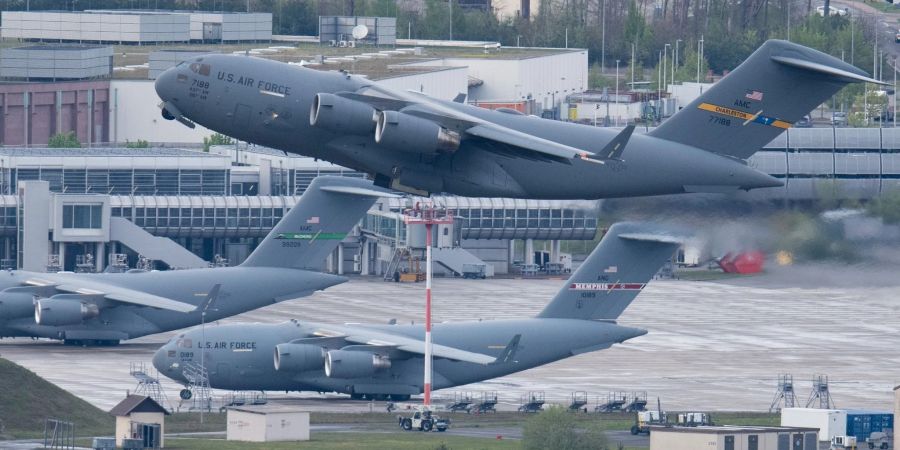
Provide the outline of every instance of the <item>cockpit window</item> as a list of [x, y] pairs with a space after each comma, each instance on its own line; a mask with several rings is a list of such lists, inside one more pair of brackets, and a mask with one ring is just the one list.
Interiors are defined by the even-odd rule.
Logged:
[[194, 63], [190, 63], [190, 70], [201, 75], [209, 76], [211, 69], [210, 64]]
[[184, 74], [180, 73], [178, 73], [176, 78], [178, 83], [179, 82], [182, 83], [186, 83], [188, 80], [188, 76]]
[[181, 61], [174, 67], [179, 67], [185, 64], [185, 61]]

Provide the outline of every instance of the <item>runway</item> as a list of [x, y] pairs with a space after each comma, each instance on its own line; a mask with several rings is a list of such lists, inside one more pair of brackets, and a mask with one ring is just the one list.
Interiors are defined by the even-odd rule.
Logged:
[[[813, 266], [779, 270], [761, 276], [716, 282], [662, 280], [652, 282], [618, 321], [622, 324], [649, 329], [649, 334], [603, 351], [583, 355], [499, 379], [439, 392], [437, 396], [452, 397], [454, 391], [499, 391], [502, 409], [513, 409], [528, 391], [545, 391], [548, 402], [567, 403], [573, 391], [588, 391], [591, 408], [610, 391], [646, 391], [653, 402], [658, 396], [666, 410], [767, 410], [773, 398], [778, 373], [793, 373], [798, 399], [805, 404], [814, 374], [830, 375], [832, 397], [839, 408], [891, 409], [891, 390], [900, 380], [895, 368], [900, 366], [900, 313], [900, 301], [893, 269], [842, 268], [838, 266]], [[153, 351], [174, 333], [145, 337], [116, 347], [86, 348], [68, 347], [55, 343], [17, 339], [0, 340], [0, 354], [103, 409], [109, 409], [136, 385], [128, 370], [130, 361], [149, 362]], [[271, 323], [290, 319], [343, 322], [420, 321], [425, 285], [386, 283], [374, 278], [354, 278], [349, 282], [306, 298], [277, 304], [227, 320]], [[563, 280], [530, 280], [522, 279], [476, 280], [437, 279], [434, 284], [435, 321], [449, 321], [521, 317], [536, 314], [563, 284]], [[177, 405], [179, 385], [163, 378], [162, 383], [170, 400]], [[368, 404], [339, 401], [332, 404], [339, 410], [369, 410]], [[319, 394], [305, 393], [301, 397], [322, 398]]]

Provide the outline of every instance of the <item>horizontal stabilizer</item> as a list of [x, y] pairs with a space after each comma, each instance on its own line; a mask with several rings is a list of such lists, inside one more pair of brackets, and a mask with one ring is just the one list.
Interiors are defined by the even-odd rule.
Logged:
[[788, 66], [794, 67], [807, 70], [818, 73], [837, 77], [847, 82], [865, 82], [883, 85], [890, 85], [890, 83], [883, 82], [876, 79], [831, 66], [802, 59], [782, 56], [773, 56], [772, 60]]
[[326, 192], [330, 192], [343, 194], [365, 196], [379, 198], [399, 198], [399, 196], [385, 191], [351, 186], [325, 186], [320, 189]]

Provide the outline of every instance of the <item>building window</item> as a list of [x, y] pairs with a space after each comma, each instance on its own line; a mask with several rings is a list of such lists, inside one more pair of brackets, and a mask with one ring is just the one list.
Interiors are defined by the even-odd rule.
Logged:
[[63, 205], [63, 229], [98, 229], [102, 228], [102, 204], [95, 204], [93, 205]]

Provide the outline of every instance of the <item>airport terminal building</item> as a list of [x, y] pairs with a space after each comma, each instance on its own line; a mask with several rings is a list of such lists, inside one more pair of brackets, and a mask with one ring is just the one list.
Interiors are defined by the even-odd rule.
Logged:
[[[328, 175], [363, 177], [360, 173], [326, 163], [264, 149], [221, 146], [207, 153], [197, 150], [162, 148], [109, 148], [80, 149], [0, 148], [0, 225], [0, 256], [4, 267], [32, 270], [104, 270], [112, 263], [119, 270], [132, 267], [140, 261], [152, 260], [156, 268], [203, 267], [208, 263], [239, 264], [297, 200], [315, 176]], [[559, 262], [561, 240], [592, 240], [597, 228], [598, 203], [447, 197], [434, 197], [434, 203], [452, 210], [457, 219], [454, 224], [437, 230], [438, 259], [445, 271], [459, 271], [462, 264], [489, 264], [491, 272], [506, 273], [514, 262], [525, 260], [523, 253], [535, 251], [534, 240], [547, 240], [547, 257]], [[401, 212], [426, 199], [407, 197], [380, 201], [361, 222], [361, 227], [341, 244], [325, 267], [331, 272], [382, 275], [398, 263], [397, 249], [421, 249], [421, 231], [406, 229]]]

